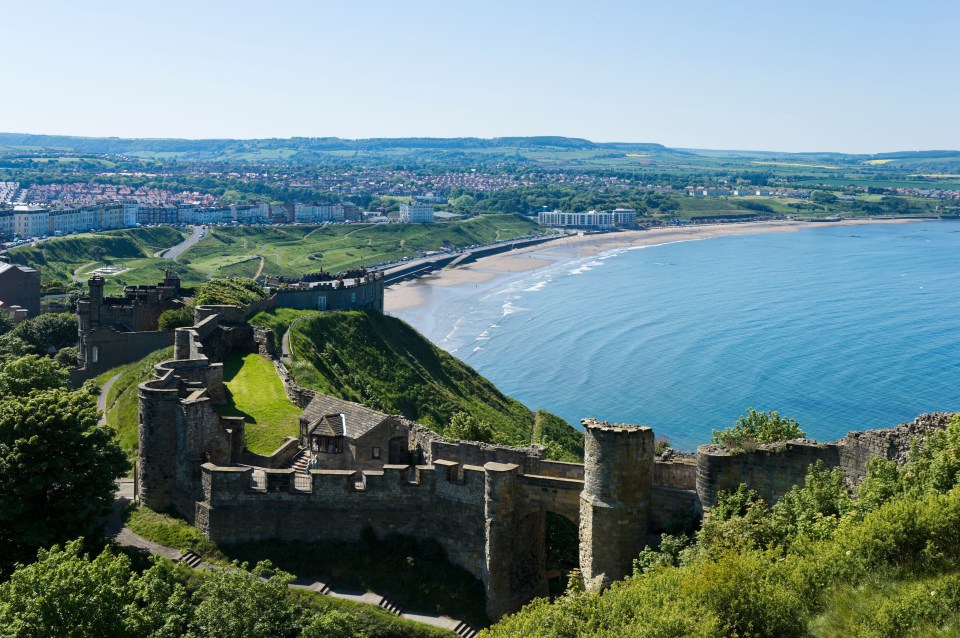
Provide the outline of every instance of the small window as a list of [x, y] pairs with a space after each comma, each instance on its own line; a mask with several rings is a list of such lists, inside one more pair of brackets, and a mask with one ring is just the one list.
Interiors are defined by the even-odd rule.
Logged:
[[372, 458], [375, 459], [381, 459], [381, 448], [379, 447], [373, 447], [372, 450]]
[[326, 310], [327, 308], [327, 300], [326, 296], [319, 296], [318, 299], [318, 310]]
[[92, 349], [92, 362], [94, 363], [98, 363], [99, 361], [99, 347], [97, 346], [93, 346]]
[[351, 295], [351, 303], [355, 303], [357, 299], [357, 297], [356, 292], [352, 292]]

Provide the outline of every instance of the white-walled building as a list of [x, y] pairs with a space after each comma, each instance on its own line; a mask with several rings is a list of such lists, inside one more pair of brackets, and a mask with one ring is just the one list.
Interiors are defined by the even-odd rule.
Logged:
[[611, 212], [593, 210], [580, 213], [567, 213], [556, 210], [552, 211], [543, 211], [538, 214], [538, 223], [545, 226], [560, 227], [607, 229], [618, 227], [634, 226], [636, 223], [637, 213], [635, 209], [618, 208]]
[[49, 214], [46, 208], [36, 205], [19, 205], [14, 207], [14, 234], [22, 238], [40, 237], [48, 234], [49, 218]]
[[432, 205], [426, 204], [419, 202], [403, 203], [400, 206], [400, 218], [402, 222], [411, 223], [434, 223], [434, 210]]

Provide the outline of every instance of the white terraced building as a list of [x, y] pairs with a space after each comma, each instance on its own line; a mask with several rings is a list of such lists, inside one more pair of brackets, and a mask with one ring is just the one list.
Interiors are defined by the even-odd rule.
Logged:
[[594, 229], [608, 229], [616, 227], [630, 227], [636, 225], [637, 213], [635, 209], [619, 208], [609, 212], [593, 210], [581, 213], [567, 213], [556, 210], [552, 211], [543, 211], [538, 214], [538, 222], [542, 225], [556, 227], [564, 227]]

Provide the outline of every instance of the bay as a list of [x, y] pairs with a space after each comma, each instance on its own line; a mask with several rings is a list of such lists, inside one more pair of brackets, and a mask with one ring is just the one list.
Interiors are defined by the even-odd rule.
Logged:
[[911, 224], [848, 226], [819, 225], [796, 232], [730, 236], [614, 251], [584, 258], [562, 259], [545, 268], [477, 284], [432, 289], [428, 305], [393, 312], [531, 408], [548, 410], [575, 424], [585, 417], [648, 425], [683, 450], [708, 441], [713, 428], [729, 426], [749, 406], [794, 417], [811, 438], [832, 441], [850, 430], [892, 426], [928, 411], [960, 409], [960, 223], [924, 222]]

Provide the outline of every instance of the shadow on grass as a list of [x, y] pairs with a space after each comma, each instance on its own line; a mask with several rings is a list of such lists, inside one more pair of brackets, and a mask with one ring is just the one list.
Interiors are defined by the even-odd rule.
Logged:
[[338, 589], [368, 590], [396, 600], [402, 608], [420, 612], [445, 614], [480, 627], [489, 625], [485, 610], [485, 595], [482, 583], [465, 570], [450, 563], [443, 548], [434, 541], [420, 541], [406, 536], [389, 536], [377, 540], [372, 532], [365, 532], [361, 542], [320, 541], [314, 542], [288, 542], [268, 541], [221, 547], [221, 551], [230, 559], [254, 563], [268, 559], [273, 565], [298, 577], [318, 580]]

